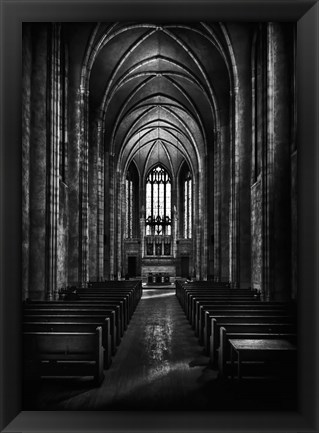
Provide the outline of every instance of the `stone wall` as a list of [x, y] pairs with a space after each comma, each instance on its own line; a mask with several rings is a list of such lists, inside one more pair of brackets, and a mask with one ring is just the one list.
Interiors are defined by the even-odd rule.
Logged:
[[59, 190], [59, 216], [58, 220], [57, 241], [57, 279], [56, 288], [58, 289], [64, 287], [68, 285], [68, 236], [69, 232], [68, 215], [68, 189], [67, 185], [60, 181]]

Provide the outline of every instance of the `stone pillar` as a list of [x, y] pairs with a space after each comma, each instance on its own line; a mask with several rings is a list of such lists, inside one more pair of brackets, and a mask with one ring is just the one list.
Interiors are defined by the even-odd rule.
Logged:
[[97, 272], [98, 270], [98, 279], [103, 280], [104, 274], [104, 202], [105, 198], [104, 179], [104, 156], [103, 135], [102, 120], [98, 127], [98, 140], [99, 144], [98, 163], [98, 220], [97, 229], [98, 244], [97, 246], [98, 250], [97, 254], [98, 256], [97, 260], [98, 264]]
[[233, 118], [234, 126], [233, 147], [231, 155], [231, 205], [230, 214], [231, 240], [230, 244], [231, 258], [231, 280], [236, 287], [239, 286], [242, 288], [250, 287], [251, 283], [251, 266], [250, 262], [251, 258], [250, 199], [251, 157], [251, 94], [250, 67], [243, 65], [238, 70], [239, 84], [231, 97], [234, 102], [234, 107]]
[[[213, 270], [214, 278], [215, 280], [220, 281], [221, 275], [221, 262], [228, 262], [227, 257], [222, 257], [221, 240], [221, 222], [222, 218], [221, 211], [221, 152], [220, 131], [215, 129], [214, 134], [214, 149], [213, 160], [214, 168], [213, 172], [214, 180], [213, 179], [214, 190], [213, 203], [214, 201], [213, 214], [214, 227], [213, 236], [213, 262], [214, 266]], [[227, 221], [223, 222], [228, 226]]]
[[33, 27], [33, 56], [31, 82], [30, 138], [30, 217], [29, 282], [29, 297], [32, 299], [45, 299], [46, 282], [45, 273], [47, 264], [46, 261], [46, 224], [47, 226], [46, 213], [47, 181], [47, 113], [47, 49], [48, 39], [47, 26], [44, 24], [39, 24]]
[[116, 211], [117, 223], [117, 239], [116, 243], [117, 257], [117, 271], [118, 279], [125, 276], [125, 272], [124, 265], [125, 262], [122, 253], [122, 246], [124, 241], [125, 223], [125, 200], [126, 196], [125, 191], [125, 180], [121, 181], [122, 176], [120, 170], [117, 170], [117, 207]]
[[229, 222], [229, 255], [230, 259], [229, 264], [230, 268], [229, 270], [230, 280], [233, 287], [238, 287], [240, 275], [239, 272], [239, 226], [240, 221], [239, 218], [239, 183], [240, 163], [239, 154], [240, 140], [239, 119], [240, 103], [238, 93], [238, 88], [235, 88], [233, 93], [231, 95], [231, 114], [230, 118], [232, 119], [231, 133], [230, 174], [230, 199]]
[[69, 190], [69, 233], [68, 256], [68, 276], [70, 285], [77, 284], [80, 280], [80, 268], [79, 253], [81, 240], [79, 236], [80, 232], [80, 162], [80, 128], [81, 108], [80, 101], [81, 97], [80, 90], [71, 84], [69, 88], [69, 137], [68, 160], [68, 171], [67, 175]]
[[175, 259], [176, 259], [177, 253], [177, 243], [176, 241], [180, 238], [178, 230], [179, 224], [179, 219], [178, 214], [177, 207], [175, 204], [173, 207], [172, 217], [173, 230], [172, 235], [173, 233], [172, 240], [172, 254], [174, 258]]
[[219, 150], [220, 148], [220, 158], [219, 156], [220, 166], [218, 172], [218, 176], [220, 187], [219, 197], [220, 202], [219, 206], [220, 210], [219, 217], [219, 222], [220, 228], [219, 233], [216, 233], [217, 239], [219, 246], [219, 251], [218, 281], [229, 281], [230, 277], [229, 272], [230, 268], [229, 241], [229, 234], [230, 230], [229, 225], [229, 214], [230, 192], [230, 162], [231, 146], [229, 140], [229, 125], [221, 125], [217, 140], [220, 141]]
[[81, 112], [81, 125], [80, 132], [81, 136], [80, 149], [80, 202], [81, 206], [80, 233], [81, 239], [79, 255], [80, 255], [80, 276], [79, 283], [83, 286], [87, 280], [88, 282], [88, 271], [89, 253], [88, 244], [89, 240], [88, 225], [89, 216], [88, 173], [88, 133], [89, 129], [88, 122], [89, 113], [88, 115], [89, 106], [88, 101], [89, 97], [88, 88], [81, 88], [81, 98], [80, 102]]
[[239, 210], [238, 208], [239, 228], [238, 258], [239, 270], [239, 284], [241, 288], [249, 288], [251, 285], [251, 199], [250, 191], [251, 175], [251, 109], [251, 90], [250, 65], [246, 65], [246, 69], [242, 71], [238, 95], [237, 114], [240, 119], [238, 126], [240, 136], [239, 141], [239, 171], [238, 175], [239, 185]]
[[104, 201], [105, 205], [104, 210], [104, 279], [110, 279], [111, 269], [110, 246], [110, 221], [111, 217], [110, 200], [110, 154], [106, 151], [104, 155]]
[[203, 201], [201, 209], [201, 216], [202, 226], [201, 239], [202, 245], [201, 252], [202, 250], [201, 261], [201, 271], [202, 279], [206, 280], [208, 271], [208, 251], [209, 253], [208, 244], [208, 237], [207, 214], [207, 209], [208, 187], [207, 182], [208, 162], [208, 158], [207, 153], [203, 158], [204, 173], [203, 173], [201, 181], [202, 183], [202, 188], [204, 192], [203, 197]]
[[109, 208], [105, 211], [110, 214], [109, 227], [109, 246], [110, 250], [109, 254], [110, 270], [110, 278], [112, 279], [114, 278], [116, 261], [115, 254], [115, 195], [115, 186], [114, 163], [114, 154], [110, 154], [109, 171], [109, 199], [108, 204], [109, 202]]
[[291, 242], [290, 238], [291, 230], [291, 209], [290, 194], [291, 190], [290, 177], [290, 118], [291, 102], [290, 95], [291, 71], [289, 67], [291, 53], [286, 42], [285, 25], [277, 23], [268, 23], [268, 111], [269, 115], [268, 122], [268, 146], [269, 155], [267, 168], [270, 172], [269, 181], [269, 200], [272, 205], [269, 216], [274, 219], [269, 225], [270, 254], [272, 254], [271, 266], [273, 267], [273, 283], [270, 287], [270, 298], [277, 300], [286, 300], [290, 298], [291, 284]]
[[263, 183], [261, 174], [262, 166], [262, 149], [266, 145], [265, 140], [267, 124], [267, 113], [265, 113], [266, 101], [267, 95], [264, 88], [264, 84], [266, 81], [267, 69], [265, 64], [266, 52], [263, 35], [263, 28], [264, 24], [257, 25], [253, 43], [252, 60], [252, 146], [251, 195], [251, 284], [252, 288], [258, 290], [263, 297], [263, 203]]
[[[142, 209], [143, 216], [140, 219], [140, 237], [141, 243], [140, 241], [141, 249], [141, 259], [143, 260], [145, 253], [145, 242], [144, 238], [145, 234], [145, 221], [144, 210]], [[141, 207], [144, 208], [144, 207], [145, 206]]]
[[61, 55], [61, 27], [59, 23], [53, 23], [51, 27], [50, 48], [48, 57], [50, 58], [50, 72], [48, 80], [48, 89], [50, 105], [47, 109], [49, 121], [49, 128], [47, 136], [47, 149], [48, 153], [47, 162], [47, 169], [49, 172], [47, 190], [47, 236], [46, 255], [48, 260], [46, 274], [46, 297], [50, 300], [52, 300], [57, 290], [57, 283], [58, 265], [64, 268], [64, 264], [58, 261], [58, 255], [62, 262], [63, 249], [59, 250], [58, 240], [58, 236], [60, 205], [60, 146], [62, 142], [62, 127], [61, 104], [65, 101], [62, 101], [61, 78], [61, 65], [60, 61]]
[[99, 151], [98, 134], [99, 134], [97, 122], [92, 122], [90, 137], [90, 142], [88, 150], [89, 163], [88, 166], [88, 189], [89, 211], [89, 222], [88, 229], [89, 239], [88, 246], [89, 250], [88, 271], [90, 281], [98, 281], [98, 211], [99, 206], [98, 199], [99, 201], [98, 190], [98, 169]]
[[211, 278], [215, 273], [215, 213], [214, 209], [215, 199], [215, 185], [214, 181], [215, 171], [215, 160], [214, 156], [215, 146], [215, 141], [212, 137], [211, 142], [207, 143], [208, 160], [207, 181], [208, 188], [207, 195], [207, 212], [209, 216], [208, 221], [208, 238], [207, 240], [209, 252], [208, 263], [208, 273]]

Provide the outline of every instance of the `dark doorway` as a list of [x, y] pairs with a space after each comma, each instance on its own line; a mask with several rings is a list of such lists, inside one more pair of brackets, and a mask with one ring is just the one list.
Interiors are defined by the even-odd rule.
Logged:
[[189, 278], [189, 257], [181, 257], [181, 277], [184, 278]]
[[132, 277], [136, 277], [136, 271], [137, 271], [136, 267], [137, 261], [137, 257], [133, 256], [129, 256], [128, 259], [128, 274], [130, 278]]

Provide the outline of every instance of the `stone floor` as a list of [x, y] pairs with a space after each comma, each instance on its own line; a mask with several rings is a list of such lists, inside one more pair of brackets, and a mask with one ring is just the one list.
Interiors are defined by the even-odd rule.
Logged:
[[143, 296], [135, 312], [114, 358], [111, 368], [105, 372], [105, 378], [100, 388], [93, 388], [89, 380], [83, 379], [42, 379], [39, 384], [24, 388], [24, 410], [230, 410], [275, 409], [282, 410], [294, 408], [296, 395], [295, 384], [289, 383], [278, 385], [270, 383], [247, 382], [239, 386], [230, 381], [220, 381], [217, 377], [217, 372], [208, 365], [208, 358], [204, 354], [175, 296], [175, 290], [148, 289], [143, 291]]

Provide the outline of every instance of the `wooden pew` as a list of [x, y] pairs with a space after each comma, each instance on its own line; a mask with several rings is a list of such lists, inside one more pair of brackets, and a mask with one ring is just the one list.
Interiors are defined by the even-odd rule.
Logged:
[[[77, 375], [84, 376], [93, 376], [95, 384], [98, 385], [103, 381], [103, 359], [102, 332], [101, 327], [97, 327], [95, 332], [90, 332], [80, 333], [74, 332], [70, 333], [64, 332], [23, 332], [25, 377], [28, 378], [40, 378], [44, 376], [63, 376], [61, 375], [73, 376]], [[65, 368], [69, 365], [70, 368]]]
[[244, 302], [240, 301], [220, 302], [211, 301], [208, 303], [200, 301], [196, 302], [195, 314], [191, 323], [195, 331], [195, 335], [201, 339], [202, 335], [202, 330], [204, 326], [205, 318], [205, 312], [216, 312], [227, 309], [230, 311], [232, 310], [247, 309], [255, 310], [270, 309], [270, 310], [286, 312], [290, 311], [289, 305], [286, 303], [253, 301], [249, 302], [245, 301]]
[[194, 314], [195, 308], [195, 304], [196, 300], [201, 301], [199, 300], [208, 301], [218, 301], [226, 303], [232, 301], [243, 302], [247, 302], [251, 301], [260, 302], [258, 299], [253, 296], [249, 295], [237, 295], [233, 294], [229, 295], [228, 294], [216, 295], [210, 295], [210, 297], [206, 296], [208, 295], [201, 294], [189, 293], [187, 301], [187, 307], [185, 311], [188, 319], [191, 320]]
[[214, 366], [217, 360], [218, 349], [221, 343], [220, 338], [220, 328], [222, 327], [226, 328], [229, 332], [235, 331], [243, 333], [284, 333], [288, 334], [296, 333], [296, 324], [294, 320], [285, 316], [279, 318], [283, 320], [279, 320], [276, 316], [274, 321], [270, 316], [260, 318], [260, 316], [247, 316], [243, 319], [237, 321], [238, 317], [226, 316], [222, 317], [213, 317], [211, 325], [211, 333], [209, 341], [209, 347], [208, 352], [212, 363]]
[[80, 311], [90, 310], [95, 311], [99, 310], [107, 311], [115, 311], [116, 323], [120, 333], [120, 337], [122, 337], [124, 333], [125, 328], [127, 325], [126, 315], [124, 311], [123, 303], [119, 302], [115, 300], [95, 302], [91, 301], [83, 301], [78, 300], [74, 301], [33, 301], [25, 304], [23, 308], [27, 311], [36, 309], [41, 310], [45, 310], [49, 308], [59, 309], [63, 310]]
[[106, 281], [104, 282], [89, 282], [87, 288], [81, 288], [77, 289], [79, 293], [104, 293], [108, 292], [115, 289], [118, 293], [125, 292], [132, 294], [133, 303], [135, 308], [139, 301], [142, 295], [142, 286], [141, 281]]
[[241, 291], [238, 289], [231, 289], [218, 291], [212, 290], [204, 290], [206, 291], [193, 289], [191, 290], [185, 290], [181, 299], [181, 303], [182, 307], [189, 317], [189, 311], [191, 307], [192, 298], [195, 297], [199, 298], [209, 297], [213, 299], [220, 300], [237, 300], [235, 299], [242, 300], [260, 300], [259, 296], [253, 292], [249, 290]]
[[41, 314], [41, 312], [32, 314], [24, 314], [23, 319], [24, 322], [45, 322], [49, 323], [52, 321], [57, 321], [65, 323], [98, 323], [102, 326], [102, 330], [106, 319], [109, 318], [114, 320], [110, 320], [110, 327], [111, 341], [112, 355], [114, 355], [116, 351], [117, 341], [117, 336], [118, 334], [115, 321], [115, 318], [112, 314], [114, 314], [114, 310], [109, 317], [104, 314], [97, 315], [69, 313], [57, 315], [55, 314]]
[[120, 344], [121, 339], [123, 332], [123, 325], [122, 325], [118, 306], [108, 307], [85, 308], [85, 307], [80, 308], [78, 307], [61, 307], [58, 305], [53, 305], [51, 306], [43, 306], [42, 308], [36, 307], [31, 307], [25, 308], [24, 313], [28, 315], [33, 315], [52, 316], [76, 316], [81, 315], [94, 317], [95, 316], [100, 316], [103, 320], [107, 317], [113, 317], [115, 314], [115, 325], [112, 330], [116, 332], [115, 336], [116, 344]]
[[115, 289], [100, 292], [92, 291], [89, 289], [79, 289], [76, 294], [80, 297], [79, 301], [94, 302], [105, 301], [114, 299], [123, 302], [125, 305], [126, 313], [128, 320], [132, 315], [137, 305], [132, 292], [127, 292], [127, 290], [123, 291]]
[[242, 362], [249, 361], [269, 361], [278, 363], [278, 361], [291, 362], [292, 359], [296, 359], [297, 350], [296, 345], [285, 339], [229, 339], [229, 343], [231, 347], [231, 369], [232, 379], [235, 375], [235, 357], [237, 357], [237, 378], [242, 379], [242, 371], [241, 373]]
[[293, 323], [295, 318], [291, 315], [276, 314], [276, 312], [270, 311], [260, 311], [253, 314], [249, 311], [246, 312], [242, 311], [234, 312], [236, 311], [229, 311], [221, 312], [221, 311], [216, 314], [212, 315], [206, 312], [205, 314], [204, 337], [203, 343], [205, 352], [209, 355], [210, 345], [209, 343], [212, 330], [213, 319], [226, 320], [231, 321], [234, 323], [287, 323]]
[[223, 295], [250, 296], [255, 297], [259, 299], [259, 294], [256, 290], [246, 289], [234, 289], [222, 287], [218, 288], [218, 287], [213, 288], [211, 287], [199, 286], [198, 282], [194, 283], [181, 285], [179, 282], [176, 282], [176, 295], [185, 312], [185, 306], [187, 302], [187, 297], [190, 293], [204, 294]]
[[231, 348], [229, 343], [229, 339], [250, 339], [254, 340], [258, 339], [264, 339], [262, 340], [270, 339], [274, 340], [276, 339], [287, 340], [296, 345], [297, 337], [296, 333], [287, 333], [283, 332], [288, 330], [283, 326], [276, 326], [276, 333], [267, 331], [267, 327], [260, 326], [257, 332], [248, 332], [247, 326], [243, 327], [245, 332], [243, 332], [243, 328], [240, 324], [238, 325], [232, 325], [230, 326], [226, 325], [227, 329], [223, 326], [220, 327], [220, 344], [218, 350], [218, 366], [220, 378], [226, 376], [227, 374], [226, 366], [230, 363], [231, 359]]
[[91, 294], [79, 294], [80, 299], [75, 302], [80, 303], [89, 303], [96, 304], [103, 303], [101, 304], [112, 303], [119, 303], [121, 310], [121, 315], [125, 329], [126, 329], [132, 315], [134, 311], [131, 301], [132, 301], [128, 296], [112, 294], [105, 294], [101, 295]]
[[201, 299], [195, 298], [194, 302], [195, 300], [192, 317], [189, 319], [196, 332], [198, 331], [196, 324], [204, 322], [204, 317], [205, 311], [215, 311], [222, 310], [226, 308], [231, 309], [247, 308], [248, 309], [264, 308], [283, 309], [288, 310], [289, 307], [287, 303], [271, 302], [267, 302], [244, 300], [222, 301], [211, 299]]
[[250, 305], [245, 303], [241, 304], [226, 306], [220, 308], [213, 306], [208, 306], [205, 308], [203, 307], [200, 311], [198, 321], [194, 325], [195, 331], [197, 328], [200, 345], [204, 343], [209, 337], [211, 329], [210, 323], [211, 319], [214, 315], [223, 315], [223, 314], [236, 316], [240, 315], [249, 314], [247, 315], [261, 314], [277, 316], [291, 315], [287, 309], [283, 307], [279, 307], [271, 305], [258, 304]]
[[259, 299], [252, 291], [235, 289], [211, 290], [185, 289], [183, 295], [181, 304], [185, 312], [190, 308], [190, 304], [193, 297], [208, 297], [217, 299], [222, 298], [229, 299], [238, 298], [250, 300], [255, 299]]
[[72, 333], [95, 332], [96, 328], [100, 326], [102, 329], [102, 345], [104, 349], [104, 368], [109, 368], [112, 362], [112, 342], [110, 330], [110, 319], [107, 317], [102, 325], [102, 327], [100, 322], [87, 322], [83, 321], [73, 322], [61, 322], [59, 318], [57, 320], [55, 319], [48, 321], [43, 322], [37, 321], [23, 322], [23, 332], [43, 332], [66, 333]]
[[217, 312], [209, 311], [205, 311], [204, 319], [203, 336], [203, 344], [208, 353], [209, 347], [209, 341], [212, 329], [212, 322], [213, 318], [222, 319], [227, 319], [225, 320], [233, 319], [233, 321], [239, 323], [244, 321], [247, 319], [248, 322], [254, 320], [256, 317], [256, 322], [267, 322], [269, 317], [269, 321], [274, 322], [288, 322], [292, 323], [294, 319], [292, 315], [287, 313], [280, 310], [264, 309], [253, 309], [255, 310], [245, 308], [234, 310], [229, 310], [226, 308], [225, 310], [215, 311]]
[[241, 305], [246, 304], [247, 306], [253, 305], [257, 305], [261, 302], [259, 300], [252, 298], [253, 299], [247, 298], [235, 297], [223, 299], [212, 296], [192, 296], [191, 301], [189, 308], [189, 319], [193, 326], [199, 317], [199, 312], [200, 306], [204, 305], [208, 306], [214, 306]]

